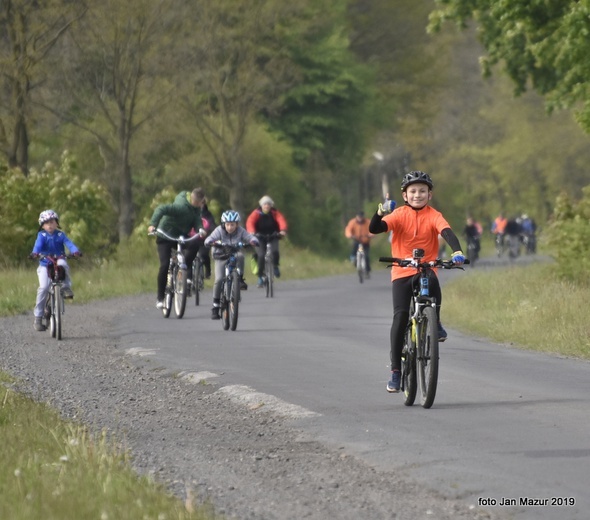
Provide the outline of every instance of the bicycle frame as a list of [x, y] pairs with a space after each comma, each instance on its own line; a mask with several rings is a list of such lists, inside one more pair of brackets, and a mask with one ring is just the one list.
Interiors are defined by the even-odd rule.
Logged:
[[235, 331], [237, 327], [240, 297], [240, 283], [242, 274], [238, 266], [237, 252], [244, 246], [241, 244], [234, 245], [224, 244], [216, 244], [220, 247], [223, 247], [228, 251], [229, 255], [225, 262], [225, 275], [221, 282], [220, 303], [221, 319], [223, 329]]
[[66, 276], [65, 268], [59, 264], [59, 260], [69, 258], [73, 258], [73, 255], [62, 255], [58, 256], [52, 255], [40, 255], [39, 259], [45, 259], [49, 262], [46, 268], [50, 282], [49, 289], [45, 303], [44, 318], [52, 336], [58, 340], [62, 340], [62, 315], [65, 314], [65, 302], [62, 293], [62, 288], [64, 284]]

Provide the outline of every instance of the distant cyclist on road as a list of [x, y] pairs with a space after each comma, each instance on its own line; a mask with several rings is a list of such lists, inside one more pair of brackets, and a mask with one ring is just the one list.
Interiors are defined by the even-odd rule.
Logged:
[[[428, 205], [432, 197], [433, 181], [429, 175], [421, 171], [411, 171], [404, 176], [401, 185], [402, 195], [405, 205], [394, 210], [396, 202], [388, 200], [378, 206], [377, 212], [373, 215], [369, 228], [370, 232], [374, 234], [392, 231], [391, 256], [403, 259], [412, 258], [413, 250], [419, 248], [424, 250], [423, 262], [436, 261], [439, 249], [438, 234], [443, 237], [453, 252], [451, 256], [453, 262], [458, 265], [464, 264], [465, 258], [459, 240], [442, 214]], [[393, 318], [390, 335], [391, 376], [386, 388], [389, 393], [397, 393], [400, 388], [400, 380], [401, 358], [405, 333], [409, 317], [409, 310], [416, 270], [393, 266], [392, 272]], [[440, 308], [442, 301], [442, 294], [435, 271], [430, 279], [430, 294], [436, 298], [437, 308], [439, 341], [446, 341], [447, 333], [440, 322]]]
[[505, 230], [508, 220], [502, 211], [496, 218], [493, 222], [491, 228], [491, 233], [495, 235], [495, 240], [496, 244], [500, 251], [504, 246], [504, 240]]
[[370, 221], [365, 216], [363, 211], [358, 211], [356, 216], [347, 223], [344, 232], [346, 237], [352, 240], [351, 262], [356, 263], [356, 256], [359, 244], [362, 244], [365, 252], [367, 277], [368, 277], [371, 270], [369, 253], [370, 249], [370, 242], [372, 235], [369, 230], [369, 225]]
[[480, 242], [480, 238], [481, 232], [475, 221], [471, 216], [466, 219], [466, 224], [463, 231], [463, 235], [466, 236], [468, 253], [469, 253], [473, 256], [469, 258], [472, 263], [478, 259], [480, 248], [481, 250]]
[[[270, 235], [273, 233], [279, 233], [283, 236], [287, 235], [288, 226], [287, 222], [283, 214], [274, 207], [274, 202], [269, 195], [264, 195], [259, 201], [259, 207], [253, 210], [248, 217], [246, 221], [246, 230], [252, 234]], [[258, 280], [257, 287], [263, 287], [263, 278], [264, 272], [267, 241], [264, 237], [259, 237], [259, 244], [256, 249], [256, 254], [258, 266]], [[279, 265], [280, 261], [279, 242], [276, 238], [270, 242], [273, 259], [274, 274], [277, 279], [281, 275]]]

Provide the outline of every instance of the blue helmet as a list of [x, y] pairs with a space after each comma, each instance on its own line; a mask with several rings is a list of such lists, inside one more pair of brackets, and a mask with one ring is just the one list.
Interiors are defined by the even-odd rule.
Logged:
[[223, 213], [221, 217], [221, 221], [222, 223], [231, 222], [240, 222], [240, 216], [238, 212], [234, 210], [228, 210]]

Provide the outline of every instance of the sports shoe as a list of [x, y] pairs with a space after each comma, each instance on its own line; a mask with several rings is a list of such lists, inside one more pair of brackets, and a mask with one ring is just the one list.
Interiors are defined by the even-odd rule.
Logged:
[[218, 307], [214, 307], [210, 310], [212, 310], [211, 317], [212, 320], [218, 320], [221, 318], [220, 315], [219, 310], [221, 309]]
[[443, 327], [441, 323], [439, 321], [438, 326], [438, 340], [439, 342], [443, 342], [447, 339], [448, 335], [446, 331]]
[[70, 287], [63, 287], [62, 290], [62, 294], [64, 299], [72, 299], [74, 298], [74, 294]]
[[278, 266], [274, 266], [274, 274], [276, 278], [280, 278], [281, 275], [280, 270]]
[[41, 317], [36, 317], [34, 321], [34, 327], [36, 331], [44, 331], [46, 330], [46, 326], [43, 324], [42, 319]]
[[158, 300], [156, 304], [156, 308], [161, 310], [162, 308], [163, 310], [164, 304], [163, 300]]
[[386, 388], [388, 393], [395, 393], [399, 392], [400, 388], [400, 371], [398, 370], [393, 370], [391, 373], [391, 378], [388, 382]]
[[245, 278], [241, 278], [240, 283], [240, 289], [245, 291], [246, 290], [248, 289], [248, 286], [244, 279]]
[[264, 284], [264, 279], [262, 277], [258, 277], [257, 286], [257, 288], [263, 288]]

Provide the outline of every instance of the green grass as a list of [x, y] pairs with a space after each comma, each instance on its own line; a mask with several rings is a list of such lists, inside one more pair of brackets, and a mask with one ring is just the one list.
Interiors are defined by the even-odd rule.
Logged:
[[205, 520], [214, 518], [210, 508], [197, 508], [193, 502], [185, 504], [165, 492], [160, 485], [145, 477], [139, 477], [131, 468], [124, 447], [117, 444], [105, 434], [94, 437], [83, 427], [61, 420], [55, 411], [42, 404], [36, 403], [11, 390], [6, 375], [0, 375], [0, 459], [2, 463], [0, 473], [0, 518], [13, 520], [94, 518], [101, 519]]
[[554, 266], [543, 263], [524, 266], [517, 266], [488, 271], [470, 270], [467, 276], [459, 276], [444, 287], [442, 316], [444, 323], [468, 333], [489, 338], [497, 342], [513, 344], [518, 347], [586, 359], [590, 359], [590, 324], [587, 318], [587, 302], [588, 288], [555, 279]]

